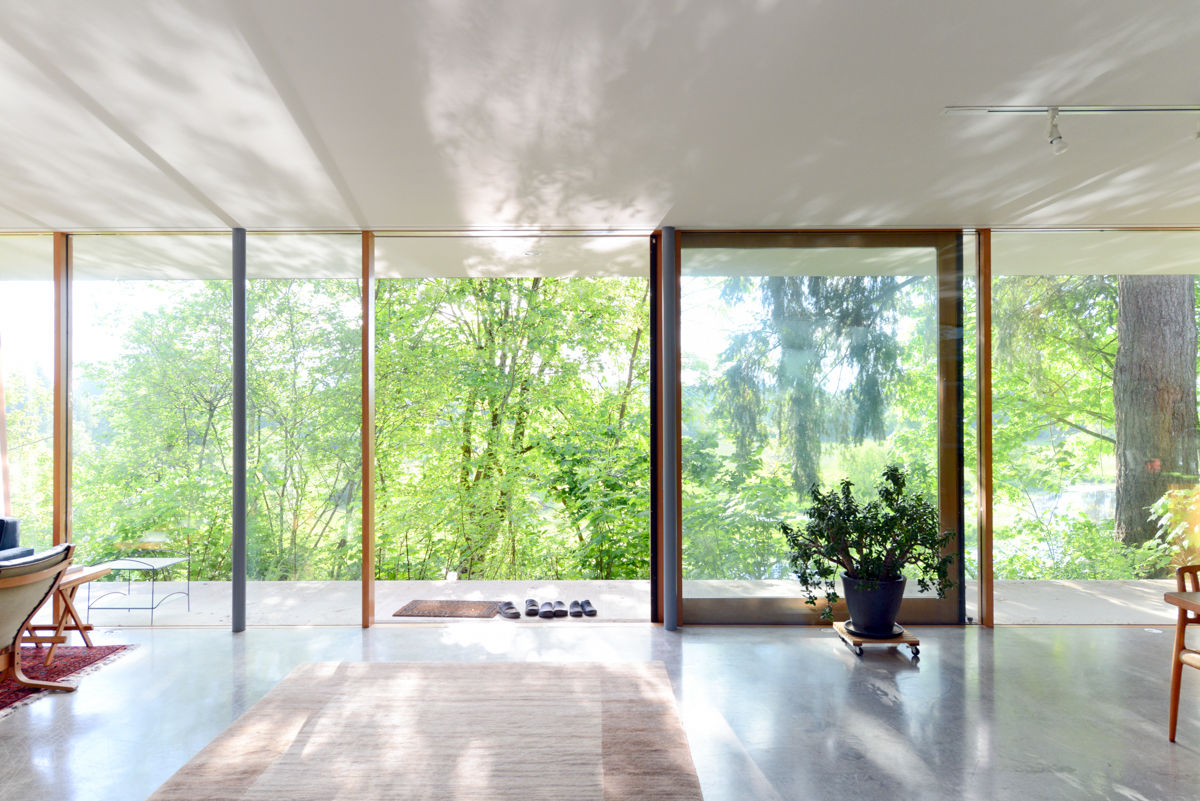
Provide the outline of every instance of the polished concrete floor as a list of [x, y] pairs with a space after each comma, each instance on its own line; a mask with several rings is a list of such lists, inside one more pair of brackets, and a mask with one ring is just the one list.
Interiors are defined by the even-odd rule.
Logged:
[[[521, 661], [537, 672], [539, 662], [662, 660], [672, 677], [705, 797], [708, 801], [770, 799], [1128, 799], [1150, 801], [1196, 798], [1200, 779], [1200, 674], [1186, 675], [1177, 745], [1165, 739], [1171, 629], [1134, 627], [917, 628], [922, 656], [915, 664], [904, 651], [879, 646], [855, 657], [828, 629], [784, 627], [691, 627], [672, 633], [649, 624], [587, 621], [577, 626], [514, 626], [493, 620], [371, 628], [253, 628], [239, 635], [216, 629], [132, 628], [98, 631], [98, 641], [137, 643], [138, 649], [82, 679], [77, 693], [48, 695], [0, 720], [0, 785], [6, 798], [142, 800], [301, 661], [322, 660]], [[512, 759], [520, 759], [520, 743], [513, 742]]]

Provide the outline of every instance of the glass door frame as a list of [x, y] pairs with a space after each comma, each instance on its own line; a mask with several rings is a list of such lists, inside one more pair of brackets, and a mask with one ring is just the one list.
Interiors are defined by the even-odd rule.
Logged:
[[[934, 248], [936, 255], [937, 317], [937, 427], [938, 505], [941, 528], [956, 533], [946, 550], [957, 555], [953, 569], [955, 586], [942, 598], [905, 598], [900, 614], [908, 624], [965, 624], [965, 587], [964, 540], [965, 530], [963, 380], [963, 231], [959, 229], [902, 230], [750, 231], [693, 229], [676, 231], [674, 254], [658, 254], [657, 265], [663, 294], [674, 301], [672, 308], [665, 304], [657, 327], [663, 347], [662, 359], [670, 366], [664, 377], [675, 384], [677, 401], [680, 382], [680, 297], [682, 256], [684, 248]], [[665, 591], [674, 591], [678, 610], [677, 624], [733, 624], [818, 623], [820, 613], [801, 598], [683, 598], [682, 585], [682, 498], [679, 463], [682, 445], [679, 407], [667, 408], [660, 393], [652, 399], [658, 420], [670, 414], [675, 422], [673, 435], [661, 444], [661, 460], [666, 470], [661, 478], [669, 491], [661, 496], [673, 502], [675, 515], [659, 515], [654, 544], [674, 543], [673, 553], [664, 551], [655, 572], [658, 585]], [[669, 581], [663, 568], [669, 559], [673, 564], [673, 581]], [[673, 516], [675, 531], [657, 531]], [[671, 606], [656, 603], [656, 613]]]

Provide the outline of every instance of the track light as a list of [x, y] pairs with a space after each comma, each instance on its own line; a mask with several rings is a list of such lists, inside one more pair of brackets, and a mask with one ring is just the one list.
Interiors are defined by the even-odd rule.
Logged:
[[1058, 127], [1057, 120], [1059, 109], [1056, 105], [1048, 108], [1049, 122], [1048, 140], [1054, 155], [1060, 155], [1066, 151], [1068, 146], [1061, 134]]
[[[1174, 105], [1025, 105], [963, 105], [947, 106], [943, 108], [942, 115], [975, 115], [979, 114], [1030, 115], [1048, 113], [1049, 117], [1048, 141], [1055, 155], [1059, 155], [1066, 151], [1068, 146], [1057, 125], [1058, 114], [1080, 115], [1179, 114], [1194, 115], [1200, 111], [1200, 105], [1178, 104]], [[1192, 138], [1200, 142], [1200, 128]]]

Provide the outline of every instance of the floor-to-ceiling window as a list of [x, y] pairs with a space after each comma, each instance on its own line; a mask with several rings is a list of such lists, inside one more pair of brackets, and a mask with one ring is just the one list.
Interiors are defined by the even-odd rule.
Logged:
[[53, 459], [54, 289], [52, 270], [52, 238], [48, 236], [11, 236], [0, 236], [0, 515], [19, 518], [21, 544], [40, 550], [51, 544]]
[[[192, 612], [176, 620], [190, 624], [228, 624], [231, 522], [231, 320], [230, 241], [227, 235], [80, 235], [72, 237], [71, 401], [72, 413], [72, 539], [78, 544], [77, 562], [87, 564], [118, 559], [139, 559], [143, 565], [165, 565], [154, 560], [185, 559], [160, 571], [134, 567], [113, 575], [123, 582], [98, 582], [89, 588], [92, 601], [113, 611], [91, 610], [92, 620], [145, 624], [151, 619], [148, 607], [160, 603], [155, 619]], [[122, 595], [127, 577], [133, 580], [129, 595]]]
[[377, 242], [376, 340], [376, 568], [379, 618], [388, 618], [407, 598], [429, 596], [463, 599], [565, 601], [590, 597], [604, 617], [646, 619], [649, 614], [649, 295], [647, 239], [643, 236], [379, 236]]
[[1196, 558], [1200, 497], [1197, 491], [1197, 350], [1196, 274], [1200, 274], [1200, 234], [1193, 232], [1092, 231], [1088, 232], [995, 232], [992, 240], [993, 347], [994, 547], [996, 622], [1135, 623], [1171, 619], [1159, 603], [1173, 566]]
[[[958, 530], [962, 481], [954, 458], [963, 445], [955, 424], [961, 413], [958, 391], [939, 394], [939, 387], [960, 381], [947, 368], [961, 358], [961, 323], [953, 319], [961, 283], [945, 291], [947, 276], [961, 265], [960, 240], [953, 234], [850, 235], [828, 234], [710, 234], [686, 232], [682, 236], [681, 279], [682, 568], [684, 620], [788, 622], [812, 620], [816, 611], [804, 603], [804, 588], [793, 579], [780, 523], [801, 521], [813, 483], [827, 489], [845, 478], [861, 493], [872, 493], [886, 465], [901, 464], [912, 483], [942, 508], [943, 526]], [[935, 611], [909, 604], [909, 618], [957, 619], [958, 590]], [[944, 350], [946, 331], [954, 332], [953, 354]]]
[[361, 477], [360, 236], [355, 234], [249, 234], [247, 243], [247, 623], [252, 624], [353, 624], [360, 619], [361, 531]]

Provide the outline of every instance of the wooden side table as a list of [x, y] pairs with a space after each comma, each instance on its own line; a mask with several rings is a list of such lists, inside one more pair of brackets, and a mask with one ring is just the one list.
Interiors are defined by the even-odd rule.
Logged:
[[[94, 627], [80, 617], [74, 604], [74, 600], [79, 588], [85, 584], [110, 573], [111, 569], [103, 565], [90, 567], [73, 568], [64, 573], [56, 591], [57, 597], [61, 602], [60, 615], [52, 624], [29, 625], [28, 629], [29, 633], [21, 642], [39, 644], [51, 644], [44, 662], [48, 666], [54, 657], [57, 646], [67, 640], [65, 632], [78, 630], [87, 647], [93, 647], [88, 632]], [[38, 630], [54, 632], [51, 634], [38, 634]]]

